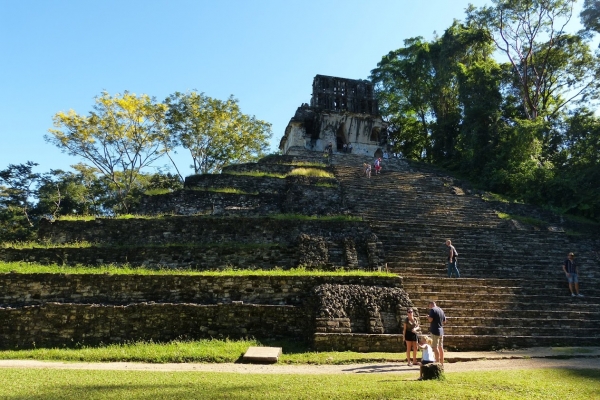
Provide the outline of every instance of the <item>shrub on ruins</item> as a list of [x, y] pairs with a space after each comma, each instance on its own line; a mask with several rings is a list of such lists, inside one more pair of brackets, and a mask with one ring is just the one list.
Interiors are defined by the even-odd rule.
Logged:
[[192, 166], [196, 174], [220, 172], [224, 166], [233, 163], [254, 161], [264, 155], [268, 145], [268, 140], [271, 136], [271, 124], [242, 113], [237, 100], [231, 96], [225, 101], [209, 97], [201, 93], [193, 91], [185, 93], [175, 92], [164, 101], [168, 109], [166, 113], [166, 121], [169, 132], [170, 147], [181, 145], [188, 150], [192, 160]]
[[31, 239], [34, 235], [37, 217], [34, 210], [35, 207], [34, 198], [37, 182], [41, 174], [33, 172], [33, 168], [39, 164], [29, 161], [24, 164], [11, 164], [5, 169], [0, 171], [0, 240], [26, 240]]

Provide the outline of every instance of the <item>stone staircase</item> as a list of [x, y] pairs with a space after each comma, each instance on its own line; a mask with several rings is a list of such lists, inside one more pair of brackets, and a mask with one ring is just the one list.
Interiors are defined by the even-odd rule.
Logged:
[[[362, 163], [373, 159], [350, 155], [332, 157], [333, 168], [341, 186], [345, 206], [354, 214], [371, 223], [371, 228], [383, 245], [388, 269], [402, 276], [405, 289], [418, 310], [422, 326], [427, 327], [427, 302], [434, 299], [447, 315], [445, 346], [457, 350], [537, 346], [570, 345], [576, 340], [578, 344], [595, 345], [600, 337], [600, 263], [598, 257], [599, 243], [585, 238], [567, 235], [559, 229], [536, 230], [500, 218], [490, 204], [456, 185], [454, 179], [439, 173], [416, 168], [401, 160], [384, 161], [382, 173], [368, 179], [361, 175]], [[580, 286], [585, 298], [571, 298], [561, 265], [568, 251], [575, 251], [581, 269]], [[451, 239], [458, 250], [461, 279], [446, 278], [446, 239]]]

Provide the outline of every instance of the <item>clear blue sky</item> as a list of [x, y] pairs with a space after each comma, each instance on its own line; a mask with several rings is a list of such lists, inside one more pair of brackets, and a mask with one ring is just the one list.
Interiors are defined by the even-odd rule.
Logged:
[[[286, 126], [298, 106], [310, 100], [312, 80], [317, 73], [354, 79], [366, 79], [383, 55], [402, 46], [404, 39], [421, 35], [430, 41], [436, 32], [440, 34], [456, 19], [464, 19], [464, 10], [470, 2], [479, 7], [490, 3], [485, 0], [189, 0], [52, 0], [0, 0], [0, 159], [0, 170], [11, 163], [38, 162], [37, 173], [59, 168], [65, 169], [81, 160], [61, 152], [43, 139], [56, 112], [72, 110], [85, 115], [91, 110], [95, 96], [105, 90], [112, 94], [127, 91], [154, 96], [161, 101], [171, 93], [195, 89], [215, 98], [226, 99], [231, 93], [239, 100], [242, 111], [273, 124], [272, 151], [276, 151]], [[182, 173], [189, 174], [191, 160], [182, 148], [177, 162]]]

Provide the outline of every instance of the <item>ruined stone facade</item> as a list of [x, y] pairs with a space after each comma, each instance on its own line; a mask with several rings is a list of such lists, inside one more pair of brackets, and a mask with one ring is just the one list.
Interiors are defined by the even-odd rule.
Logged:
[[328, 76], [316, 75], [313, 81], [313, 91], [310, 105], [302, 104], [297, 110], [294, 116], [290, 121], [281, 140], [279, 147], [283, 154], [295, 154], [300, 151], [309, 150], [322, 153], [331, 142], [334, 152], [343, 152], [344, 145], [352, 145], [352, 153], [357, 154], [376, 157], [383, 153], [387, 145], [387, 125], [382, 119], [379, 113], [377, 101], [374, 96], [373, 84], [366, 80], [354, 80]]

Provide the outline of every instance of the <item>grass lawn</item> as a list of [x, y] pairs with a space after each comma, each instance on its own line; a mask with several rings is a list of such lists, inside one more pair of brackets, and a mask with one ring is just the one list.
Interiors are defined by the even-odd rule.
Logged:
[[66, 348], [44, 348], [25, 350], [8, 350], [0, 351], [0, 359], [7, 360], [11, 359], [77, 362], [130, 362], [163, 363], [201, 362], [214, 363], [237, 362], [250, 346], [266, 346], [283, 347], [283, 354], [278, 361], [283, 364], [318, 364], [341, 365], [357, 363], [400, 361], [405, 360], [405, 353], [361, 353], [348, 351], [344, 352], [319, 352], [311, 351], [308, 343], [287, 340], [277, 341], [239, 340], [227, 340], [207, 339], [192, 341], [174, 341], [166, 343], [138, 342], [123, 344], [116, 344], [94, 347]]
[[171, 399], [394, 399], [587, 399], [597, 399], [600, 395], [600, 377], [597, 370], [524, 370], [456, 373], [446, 374], [445, 381], [415, 381], [416, 376], [403, 374], [325, 375], [283, 375], [186, 372], [100, 371], [35, 369], [9, 369], [0, 369], [0, 398], [7, 400], [76, 399], [133, 399], [148, 400]]

